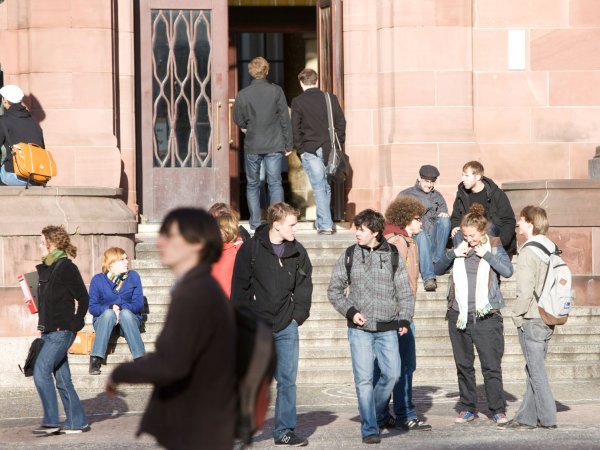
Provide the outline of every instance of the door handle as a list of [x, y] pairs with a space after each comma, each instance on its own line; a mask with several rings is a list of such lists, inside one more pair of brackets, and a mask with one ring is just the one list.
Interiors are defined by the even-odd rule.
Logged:
[[233, 129], [232, 123], [232, 119], [233, 107], [235, 100], [236, 99], [229, 99], [228, 102], [228, 135], [229, 143], [230, 145], [234, 143], [234, 140], [232, 134], [232, 127]]
[[216, 115], [215, 119], [216, 125], [217, 145], [217, 150], [219, 151], [222, 147], [220, 129], [220, 111], [222, 106], [220, 100], [216, 105]]

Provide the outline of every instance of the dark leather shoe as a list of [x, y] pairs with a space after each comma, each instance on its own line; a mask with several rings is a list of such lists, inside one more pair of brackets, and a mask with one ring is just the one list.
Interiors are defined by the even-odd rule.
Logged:
[[99, 375], [101, 372], [101, 368], [102, 358], [92, 356], [90, 357], [89, 374], [92, 375]]

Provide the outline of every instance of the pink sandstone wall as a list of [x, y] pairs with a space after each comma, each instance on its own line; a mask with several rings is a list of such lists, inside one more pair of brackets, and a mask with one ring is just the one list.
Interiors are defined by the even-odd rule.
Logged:
[[[368, 207], [383, 208], [401, 189], [413, 184], [420, 164], [435, 164], [440, 168], [439, 189], [452, 204], [463, 163], [472, 159], [480, 160], [486, 168], [486, 174], [499, 183], [511, 180], [587, 178], [587, 164], [600, 140], [600, 2], [593, 0], [385, 0], [376, 2], [344, 0], [344, 41], [345, 105], [348, 122], [347, 150], [353, 162], [354, 176], [349, 192], [349, 215]], [[525, 30], [526, 69], [518, 71], [508, 69], [508, 30]]]
[[[52, 150], [58, 165], [58, 176], [49, 183], [56, 186], [89, 186], [122, 187], [126, 190], [128, 203], [135, 211], [134, 93], [132, 0], [118, 1], [118, 46], [113, 54], [113, 20], [110, 0], [6, 0], [0, 7], [0, 58], [5, 84], [18, 84], [26, 94], [25, 102], [39, 121], [44, 131], [46, 147]], [[117, 57], [119, 72], [115, 77], [113, 61]]]

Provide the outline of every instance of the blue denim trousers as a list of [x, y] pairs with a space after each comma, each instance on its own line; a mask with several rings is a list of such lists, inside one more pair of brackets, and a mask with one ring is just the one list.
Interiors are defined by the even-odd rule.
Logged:
[[277, 363], [275, 372], [276, 388], [277, 393], [275, 405], [275, 425], [273, 431], [273, 435], [274, 439], [279, 439], [287, 432], [295, 429], [296, 425], [296, 382], [298, 366], [299, 352], [299, 343], [298, 326], [297, 321], [293, 320], [284, 330], [274, 333], [274, 337], [277, 359]]
[[[133, 359], [137, 359], [145, 354], [145, 347], [140, 332], [140, 321], [137, 316], [128, 310], [121, 310], [119, 316], [119, 335], [125, 338], [129, 346]], [[111, 309], [107, 309], [98, 317], [94, 319], [93, 325], [96, 333], [92, 350], [90, 355], [101, 358], [105, 360], [108, 343], [116, 325], [116, 313]]]
[[[392, 393], [394, 414], [396, 418], [401, 424], [413, 419], [417, 419], [416, 409], [412, 399], [412, 388], [413, 374], [416, 369], [416, 359], [415, 328], [414, 323], [411, 323], [408, 333], [402, 336], [398, 334], [398, 346], [401, 362], [401, 372], [399, 380], [395, 385]], [[376, 359], [374, 370], [374, 385], [378, 382], [381, 372], [378, 363]], [[389, 406], [390, 398], [388, 398], [383, 421], [386, 421], [389, 417]]]
[[[397, 330], [382, 332], [370, 332], [348, 327], [348, 336], [351, 352], [353, 371], [359, 411], [361, 419], [361, 433], [362, 437], [379, 434], [379, 424], [385, 420], [387, 405], [393, 389], [401, 374], [401, 362], [398, 347]], [[380, 377], [376, 384], [373, 383], [374, 373], [374, 365], [376, 358], [380, 369]]]
[[548, 345], [553, 333], [554, 329], [545, 324], [541, 319], [524, 319], [522, 326], [518, 330], [519, 339], [526, 363], [526, 391], [522, 402], [513, 419], [520, 423], [535, 426], [539, 424], [543, 426], [556, 426], [557, 416], [556, 404], [550, 386], [545, 366], [545, 360], [548, 349]]
[[304, 152], [301, 157], [303, 167], [309, 179], [313, 192], [316, 208], [316, 230], [333, 230], [333, 223], [331, 215], [331, 188], [328, 182], [325, 169], [325, 165], [323, 161], [323, 151], [320, 147], [315, 154]]
[[11, 186], [26, 186], [27, 182], [19, 179], [16, 174], [12, 172], [6, 171], [5, 166], [6, 165], [2, 165], [0, 172], [0, 181], [6, 185]]
[[283, 154], [280, 151], [275, 153], [259, 154], [245, 154], [245, 165], [247, 184], [247, 200], [250, 213], [250, 226], [254, 231], [261, 223], [261, 209], [260, 205], [261, 189], [261, 164], [264, 163], [269, 194], [269, 205], [284, 201], [284, 195], [281, 175]]
[[60, 426], [57, 399], [53, 376], [56, 381], [56, 386], [62, 401], [66, 417], [63, 428], [68, 429], [80, 429], [88, 426], [87, 419], [80, 400], [72, 383], [68, 361], [67, 352], [76, 337], [72, 331], [56, 331], [41, 335], [44, 343], [34, 366], [34, 382], [42, 403], [44, 413], [42, 425], [49, 426]]
[[417, 243], [419, 258], [419, 267], [421, 275], [423, 281], [430, 279], [435, 278], [434, 267], [434, 263], [440, 259], [446, 247], [451, 225], [450, 218], [436, 217], [433, 228], [428, 232], [424, 229], [419, 233], [414, 236]]

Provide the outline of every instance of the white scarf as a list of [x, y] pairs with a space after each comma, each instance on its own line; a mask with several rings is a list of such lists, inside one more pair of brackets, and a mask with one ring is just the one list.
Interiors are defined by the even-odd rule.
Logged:
[[[453, 266], [453, 277], [455, 289], [455, 296], [459, 309], [459, 316], [456, 325], [458, 329], [462, 330], [466, 329], [468, 314], [468, 300], [469, 296], [468, 287], [468, 282], [464, 256], [456, 259]], [[492, 308], [489, 302], [488, 292], [488, 288], [490, 269], [489, 263], [481, 258], [478, 266], [475, 297], [476, 303], [476, 313], [478, 317], [482, 317], [488, 314]], [[491, 247], [489, 238], [486, 234], [482, 239], [482, 244], [486, 251], [491, 251]]]

